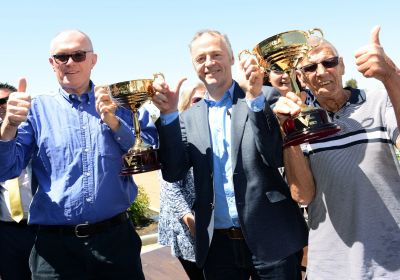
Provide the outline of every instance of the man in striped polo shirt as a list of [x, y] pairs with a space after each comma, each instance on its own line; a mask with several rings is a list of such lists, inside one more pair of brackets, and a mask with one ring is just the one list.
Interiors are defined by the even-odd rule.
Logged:
[[[356, 56], [357, 69], [366, 77], [374, 77], [383, 83], [384, 88], [367, 91], [350, 88], [343, 88], [342, 79], [344, 72], [343, 60], [333, 46], [325, 40], [316, 48], [312, 50], [300, 64], [300, 77], [315, 95], [321, 107], [328, 111], [333, 120], [341, 127], [341, 132], [306, 145], [302, 149], [298, 146], [285, 148], [285, 168], [293, 198], [300, 203], [309, 204], [309, 224], [310, 228], [307, 275], [309, 280], [320, 279], [400, 279], [400, 167], [395, 155], [394, 146], [400, 147], [399, 125], [400, 121], [400, 71], [385, 53], [379, 42], [379, 27], [375, 27], [371, 34], [371, 43], [357, 51]], [[281, 124], [289, 116], [294, 116], [300, 112], [300, 99], [292, 92], [285, 97], [281, 97], [276, 104], [274, 110]]]

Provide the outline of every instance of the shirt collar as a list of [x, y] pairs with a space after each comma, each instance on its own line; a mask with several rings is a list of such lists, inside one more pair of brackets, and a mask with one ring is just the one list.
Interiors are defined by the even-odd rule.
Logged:
[[209, 92], [206, 92], [204, 98], [204, 100], [209, 107], [218, 106], [224, 106], [225, 102], [229, 96], [232, 101], [233, 99], [233, 95], [234, 91], [235, 83], [236, 82], [232, 81], [231, 87], [226, 91], [221, 99], [217, 101], [211, 100], [210, 100], [209, 96]]
[[77, 101], [84, 103], [89, 103], [93, 101], [94, 101], [94, 84], [91, 80], [89, 84], [90, 90], [80, 95], [79, 95], [75, 93], [69, 93], [67, 92], [62, 88], [59, 89], [60, 94], [69, 102], [71, 103], [76, 100]]

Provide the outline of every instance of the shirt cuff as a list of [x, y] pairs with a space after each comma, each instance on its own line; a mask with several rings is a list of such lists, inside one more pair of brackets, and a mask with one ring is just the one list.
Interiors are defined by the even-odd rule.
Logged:
[[253, 99], [252, 100], [246, 99], [246, 102], [250, 110], [251, 110], [254, 112], [258, 112], [263, 111], [266, 98], [265, 99], [264, 93], [263, 95], [261, 91], [260, 95]]
[[171, 123], [177, 118], [179, 114], [178, 111], [174, 111], [176, 112], [173, 112], [165, 114], [160, 114], [160, 119], [162, 126], [167, 125]]
[[111, 127], [110, 129], [116, 142], [126, 151], [132, 146], [134, 142], [133, 139], [133, 134], [131, 129], [125, 121], [117, 116], [118, 119], [120, 123], [120, 125], [117, 131], [112, 132]]

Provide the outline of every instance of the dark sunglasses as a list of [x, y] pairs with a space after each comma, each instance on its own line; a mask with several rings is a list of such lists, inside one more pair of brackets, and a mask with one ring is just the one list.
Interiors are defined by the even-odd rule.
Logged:
[[314, 63], [306, 65], [302, 67], [300, 67], [301, 70], [305, 72], [309, 72], [311, 73], [316, 71], [318, 67], [318, 64], [322, 64], [324, 67], [325, 68], [332, 68], [337, 66], [339, 62], [339, 57], [335, 56], [324, 60], [318, 63]]
[[69, 60], [71, 57], [74, 62], [82, 62], [86, 60], [86, 53], [91, 52], [93, 51], [78, 51], [71, 54], [57, 54], [53, 55], [53, 57], [56, 63], [59, 64], [66, 64]]
[[201, 99], [202, 101], [202, 97], [195, 97], [191, 99], [192, 104], [199, 102]]
[[7, 103], [8, 99], [8, 97], [3, 97], [5, 98], [0, 98], [0, 105], [3, 105]]
[[283, 75], [284, 73], [283, 69], [279, 66], [275, 64], [274, 64], [267, 70], [270, 72], [274, 72], [274, 74], [279, 75]]

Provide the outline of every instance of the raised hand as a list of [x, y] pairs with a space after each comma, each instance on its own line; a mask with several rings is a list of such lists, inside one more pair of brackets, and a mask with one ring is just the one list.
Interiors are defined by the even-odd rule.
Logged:
[[104, 122], [114, 131], [119, 128], [119, 121], [115, 114], [115, 112], [117, 108], [117, 104], [115, 104], [112, 100], [105, 87], [103, 86], [97, 86], [96, 85], [95, 90], [96, 110], [100, 116], [103, 122]]
[[288, 92], [285, 97], [281, 96], [275, 104], [273, 111], [276, 115], [281, 125], [287, 119], [291, 117], [295, 117], [296, 115], [300, 113], [301, 109], [302, 102], [301, 97], [292, 92]]
[[253, 56], [247, 56], [239, 61], [239, 72], [240, 70], [238, 82], [241, 88], [245, 91], [247, 99], [253, 99], [260, 95], [263, 83], [264, 75], [264, 70], [259, 66], [255, 57]]
[[3, 122], [1, 126], [0, 137], [1, 140], [10, 140], [15, 137], [18, 126], [27, 119], [28, 113], [31, 106], [31, 98], [30, 94], [26, 92], [27, 83], [25, 78], [20, 78], [18, 85], [18, 91], [10, 94], [7, 104], [6, 114], [4, 118]]
[[25, 78], [20, 78], [18, 86], [18, 91], [11, 93], [8, 100], [7, 105], [6, 115], [4, 121], [7, 125], [17, 127], [23, 122], [27, 119], [28, 112], [31, 106], [31, 98], [30, 94], [26, 92], [27, 83]]
[[175, 88], [176, 89], [170, 89], [169, 85], [162, 79], [158, 78], [153, 82], [153, 86], [156, 91], [152, 98], [154, 104], [160, 111], [160, 113], [165, 114], [177, 111], [177, 107], [179, 99], [179, 92], [183, 82], [188, 78], [184, 77], [179, 80]]
[[389, 57], [385, 53], [380, 43], [379, 37], [380, 27], [376, 25], [372, 30], [369, 44], [357, 50], [355, 54], [357, 68], [364, 76], [368, 78], [373, 77], [383, 82], [385, 82], [391, 75], [395, 74], [397, 69], [395, 65]]

